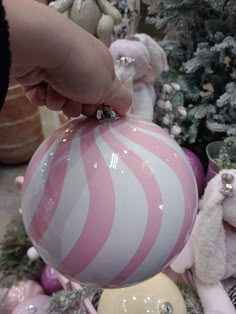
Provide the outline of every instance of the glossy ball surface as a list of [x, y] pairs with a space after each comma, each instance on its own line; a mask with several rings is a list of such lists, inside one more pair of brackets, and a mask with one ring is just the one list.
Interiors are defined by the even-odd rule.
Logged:
[[141, 314], [145, 313], [162, 314], [187, 314], [185, 302], [177, 286], [172, 280], [162, 273], [140, 284], [125, 288], [115, 289], [105, 289], [101, 296], [98, 307], [98, 314]]
[[51, 294], [59, 291], [63, 289], [63, 288], [58, 278], [56, 271], [51, 266], [46, 264], [43, 268], [41, 274], [41, 284], [46, 293]]
[[133, 116], [128, 116], [119, 120], [103, 123], [94, 119], [80, 118], [71, 121], [59, 129], [40, 146], [30, 163], [25, 176], [22, 197], [23, 220], [28, 234], [39, 254], [46, 262], [62, 274], [75, 281], [87, 284], [104, 287], [116, 287], [128, 285], [142, 281], [153, 276], [170, 264], [183, 247], [189, 235], [196, 215], [198, 199], [195, 178], [190, 165], [182, 149], [166, 132], [156, 125]]

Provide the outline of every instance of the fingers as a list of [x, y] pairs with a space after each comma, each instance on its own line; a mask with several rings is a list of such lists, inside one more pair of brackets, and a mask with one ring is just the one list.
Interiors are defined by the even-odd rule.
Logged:
[[105, 98], [105, 104], [109, 105], [110, 106], [116, 111], [118, 115], [123, 116], [127, 113], [132, 103], [132, 95], [130, 91], [123, 85], [121, 83], [118, 79], [119, 78], [115, 78], [113, 84], [113, 86], [111, 94], [106, 100]]
[[69, 117], [76, 117], [80, 115], [81, 113], [82, 115], [82, 104], [68, 100], [65, 103], [63, 108], [62, 109], [64, 114]]
[[[83, 109], [82, 104], [68, 100], [63, 96], [57, 92], [52, 88], [46, 84], [42, 83], [31, 87], [23, 87], [26, 97], [33, 103], [40, 106], [46, 105], [50, 110], [57, 111], [63, 111], [64, 114], [70, 117], [74, 117], [78, 116], [82, 113]], [[94, 106], [88, 106], [88, 108], [84, 110], [84, 115], [92, 115], [95, 110]]]
[[[98, 109], [96, 105], [87, 104], [83, 104], [76, 102], [67, 99], [48, 85], [44, 83], [29, 87], [24, 88], [26, 95], [32, 103], [39, 105], [46, 105], [50, 110], [57, 111], [63, 111], [64, 114], [70, 117], [76, 117], [82, 114], [90, 117], [95, 115], [97, 110]], [[116, 78], [115, 78], [112, 85], [111, 91], [106, 99], [104, 99], [105, 104], [110, 106], [116, 111], [119, 116], [125, 115], [128, 111], [132, 103], [132, 96], [129, 90]]]
[[61, 111], [63, 108], [66, 102], [66, 98], [49, 86], [47, 87], [46, 100], [46, 105], [50, 110], [57, 111]]
[[82, 114], [89, 117], [95, 116], [96, 113], [98, 108], [97, 107], [97, 106], [86, 104], [88, 105], [83, 105]]
[[85, 104], [76, 103], [68, 100], [65, 104], [63, 108], [63, 113], [68, 116], [71, 117], [76, 117], [82, 114], [88, 117], [94, 117], [97, 111], [97, 107], [95, 105]]
[[61, 111], [64, 106], [66, 102], [66, 98], [57, 92], [52, 88], [46, 84], [42, 83], [31, 87], [24, 87], [24, 92], [27, 97], [31, 102], [40, 106], [45, 105], [51, 110], [56, 111]]
[[29, 100], [30, 102], [39, 106], [41, 106], [45, 105], [46, 99], [46, 87], [43, 85], [38, 85], [35, 87], [23, 87], [23, 90], [26, 96]]

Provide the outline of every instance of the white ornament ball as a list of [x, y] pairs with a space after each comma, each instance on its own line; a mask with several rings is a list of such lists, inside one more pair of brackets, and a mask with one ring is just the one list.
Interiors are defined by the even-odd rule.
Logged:
[[162, 88], [163, 93], [165, 93], [170, 94], [173, 90], [172, 86], [168, 84], [164, 84]]
[[185, 118], [187, 116], [187, 112], [185, 108], [181, 106], [181, 107], [178, 108], [177, 111], [179, 115], [181, 118]]
[[162, 120], [163, 125], [167, 126], [170, 125], [170, 118], [168, 114], [164, 116]]
[[165, 104], [164, 109], [167, 111], [172, 111], [173, 107], [172, 103], [170, 101], [166, 101]]
[[171, 83], [171, 85], [174, 89], [176, 91], [180, 91], [181, 90], [181, 86], [177, 83], [173, 83], [175, 82]]
[[165, 101], [161, 99], [160, 98], [157, 102], [157, 104], [158, 108], [163, 109], [165, 108]]
[[32, 247], [27, 250], [27, 255], [30, 260], [33, 261], [37, 260], [40, 256], [39, 255], [37, 251], [34, 247]]
[[171, 134], [174, 136], [178, 136], [182, 131], [181, 127], [177, 126], [179, 125], [176, 125], [172, 126], [171, 130]]

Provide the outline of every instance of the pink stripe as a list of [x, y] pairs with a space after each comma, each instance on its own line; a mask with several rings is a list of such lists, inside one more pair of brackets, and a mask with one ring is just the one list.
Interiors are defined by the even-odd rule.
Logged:
[[[191, 174], [186, 165], [186, 162], [179, 153], [177, 158], [168, 163], [168, 165], [178, 177], [182, 186], [184, 197], [185, 205], [185, 209], [183, 225], [181, 231], [174, 248], [170, 256], [164, 264], [168, 263], [179, 251], [181, 243], [184, 243], [187, 234], [189, 230], [192, 226], [193, 216], [194, 211], [197, 207], [197, 199], [196, 188], [195, 183]], [[155, 136], [148, 135], [137, 130], [134, 133], [133, 128], [124, 123], [120, 123], [115, 129], [121, 134], [144, 148], [148, 150], [159, 158], [166, 163], [173, 155], [172, 160], [176, 152], [171, 147], [164, 142], [154, 137]], [[142, 124], [142, 127], [157, 132], [161, 131], [161, 128], [155, 126], [149, 126]], [[135, 122], [136, 128], [137, 126], [137, 122]], [[127, 120], [128, 124], [130, 122]], [[193, 205], [193, 200], [195, 201]]]
[[[115, 193], [111, 176], [107, 165], [95, 142], [94, 133], [94, 129], [88, 128], [82, 132], [80, 145], [81, 155], [84, 166], [89, 192], [89, 207], [87, 219], [82, 232], [77, 242], [62, 262], [58, 269], [63, 269], [69, 276], [76, 276], [86, 268], [95, 258], [105, 243], [109, 236], [113, 224], [115, 213]], [[102, 189], [98, 187], [102, 185]], [[93, 166], [97, 164], [96, 168]]]
[[24, 180], [23, 186], [22, 193], [24, 193], [28, 186], [33, 174], [38, 166], [45, 155], [49, 150], [51, 146], [64, 131], [65, 129], [69, 128], [73, 125], [77, 124], [81, 121], [75, 120], [74, 120], [67, 123], [57, 130], [42, 143], [39, 147], [36, 152], [33, 156], [27, 168], [27, 171]]
[[[191, 180], [192, 176], [188, 173], [184, 174], [181, 170], [181, 165], [179, 165], [179, 169], [177, 166], [177, 170], [178, 171], [174, 170], [180, 179], [184, 193], [185, 199], [185, 213], [183, 226], [184, 226], [175, 245], [174, 249], [171, 254], [165, 262], [164, 264], [166, 265], [171, 263], [175, 257], [184, 246], [187, 241], [182, 241], [185, 239], [186, 233], [188, 230], [192, 231], [189, 228], [193, 226], [193, 220], [196, 216], [191, 214], [193, 214], [193, 209], [195, 209], [195, 213], [197, 212], [198, 200], [196, 192], [196, 188], [192, 179]], [[131, 124], [135, 127], [139, 127], [156, 133], [158, 129], [158, 133], [167, 137], [174, 141], [174, 139], [164, 130], [158, 126], [154, 124], [148, 124], [142, 123], [142, 120], [133, 116], [127, 117], [127, 123]], [[193, 198], [195, 201], [194, 208], [191, 206]], [[133, 123], [131, 122], [133, 119]], [[150, 135], [145, 135], [148, 136]]]
[[[35, 243], [38, 243], [48, 228], [50, 224], [58, 205], [63, 186], [67, 168], [68, 160], [65, 156], [69, 156], [72, 140], [75, 134], [78, 130], [78, 121], [68, 125], [63, 137], [54, 155], [54, 157], [49, 170], [48, 177], [43, 194], [30, 224], [28, 230], [29, 235], [34, 239]], [[83, 126], [87, 122], [83, 120], [84, 121], [79, 121], [79, 127]]]
[[[99, 129], [101, 135], [106, 142], [111, 148], [127, 166], [133, 173], [136, 177], [143, 189], [145, 193], [147, 201], [148, 209], [148, 216], [146, 229], [142, 240], [135, 254], [126, 266], [108, 285], [110, 287], [117, 284], [122, 282], [128, 278], [140, 265], [144, 260], [149, 253], [157, 239], [160, 230], [162, 219], [163, 214], [159, 207], [162, 203], [162, 197], [157, 183], [154, 176], [149, 168], [137, 154], [133, 152], [124, 144], [113, 135], [111, 131], [108, 131], [106, 127], [102, 125]], [[140, 168], [142, 165], [142, 172], [140, 172]], [[116, 124], [114, 124], [116, 129]]]
[[[174, 249], [168, 258], [163, 265], [163, 269], [170, 265], [178, 254], [181, 252], [185, 245], [188, 239], [188, 237], [186, 237], [186, 232], [190, 232], [187, 234], [189, 235], [194, 225], [194, 221], [196, 217], [198, 206], [197, 208], [197, 204], [196, 203], [195, 210], [195, 215], [193, 215], [192, 220], [189, 220], [188, 223], [186, 230], [182, 230], [174, 248]], [[191, 212], [192, 214], [193, 212], [193, 208]]]

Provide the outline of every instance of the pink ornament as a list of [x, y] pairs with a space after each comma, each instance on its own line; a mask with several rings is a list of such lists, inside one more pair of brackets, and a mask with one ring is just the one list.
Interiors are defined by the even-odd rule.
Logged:
[[56, 271], [50, 266], [46, 264], [43, 269], [41, 275], [41, 282], [42, 286], [47, 293], [50, 294], [51, 294], [63, 289], [61, 284], [57, 277]]
[[40, 146], [30, 163], [24, 181], [22, 196], [23, 219], [28, 234], [38, 252], [45, 261], [63, 275], [75, 281], [97, 286], [116, 287], [137, 283], [153, 276], [170, 264], [183, 247], [190, 233], [197, 212], [198, 200], [196, 182], [190, 165], [182, 149], [166, 132], [156, 125], [133, 116], [129, 116], [115, 121], [101, 123], [95, 119], [79, 118], [71, 121], [59, 129]]
[[186, 148], [183, 148], [184, 152], [186, 155], [192, 167], [196, 180], [198, 188], [199, 195], [201, 195], [203, 193], [205, 182], [205, 174], [203, 166], [201, 162], [197, 156], [190, 150]]
[[[16, 306], [13, 310], [12, 314], [47, 314], [47, 312], [43, 309], [50, 299], [50, 297], [46, 295], [40, 295], [36, 296], [30, 297]], [[55, 312], [51, 314], [57, 314]]]
[[9, 310], [12, 310], [15, 306], [29, 297], [33, 296], [38, 295], [44, 294], [44, 291], [40, 285], [33, 281], [29, 280], [27, 281], [20, 281], [16, 286], [12, 286], [9, 290], [7, 297], [6, 303]]
[[7, 300], [8, 289], [2, 288], [0, 288], [0, 313], [9, 314], [10, 314], [7, 308], [6, 300]]

